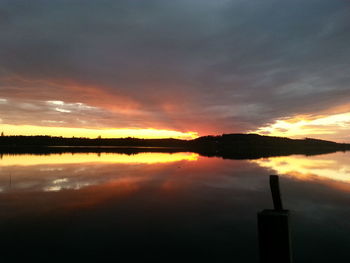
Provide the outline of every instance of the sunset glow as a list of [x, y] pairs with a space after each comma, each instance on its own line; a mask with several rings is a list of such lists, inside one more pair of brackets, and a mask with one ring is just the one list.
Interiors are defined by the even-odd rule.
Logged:
[[312, 137], [334, 140], [341, 142], [350, 139], [348, 132], [350, 128], [350, 113], [343, 113], [341, 114], [337, 114], [325, 116], [318, 116], [314, 117], [310, 116], [299, 116], [292, 118], [288, 118], [276, 121], [271, 125], [262, 127], [252, 132], [255, 132], [263, 135], [267, 135], [287, 137], [295, 138]]
[[[0, 39], [0, 130], [9, 135], [51, 135], [69, 137], [103, 137], [172, 138], [191, 139], [199, 136], [257, 132], [261, 134], [289, 137], [312, 137], [340, 142], [350, 142], [349, 127], [350, 39], [347, 31], [348, 1], [321, 1], [319, 11], [314, 13], [315, 7], [310, 1], [249, 4], [249, 1], [162, 1], [137, 5], [132, 2], [107, 1], [106, 5], [87, 0], [75, 4], [52, 0], [43, 2], [33, 1], [18, 6], [10, 1], [1, 8], [1, 14], [5, 14]], [[280, 17], [286, 10], [304, 10], [305, 15], [291, 12], [287, 17]], [[98, 10], [91, 19], [86, 19], [93, 10]], [[275, 7], [276, 12], [271, 13], [271, 4]], [[122, 12], [116, 15], [112, 10]]]
[[121, 128], [115, 129], [97, 129], [79, 128], [57, 127], [34, 126], [30, 125], [16, 125], [0, 124], [0, 131], [3, 131], [5, 135], [47, 135], [54, 136], [73, 137], [73, 136], [77, 137], [96, 138], [100, 136], [103, 138], [124, 138], [128, 137], [141, 138], [167, 138], [188, 139], [192, 139], [198, 137], [198, 134], [195, 132], [183, 132], [148, 128], [146, 129]]

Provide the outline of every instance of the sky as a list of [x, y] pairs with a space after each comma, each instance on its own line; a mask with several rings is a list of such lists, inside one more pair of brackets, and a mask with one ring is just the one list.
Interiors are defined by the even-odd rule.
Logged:
[[7, 134], [44, 134], [69, 136], [140, 137], [163, 137], [192, 138], [200, 135], [255, 132], [262, 134], [297, 138], [312, 137], [350, 143], [350, 0], [344, 0], [165, 0], [29, 0], [0, 0], [0, 130]]

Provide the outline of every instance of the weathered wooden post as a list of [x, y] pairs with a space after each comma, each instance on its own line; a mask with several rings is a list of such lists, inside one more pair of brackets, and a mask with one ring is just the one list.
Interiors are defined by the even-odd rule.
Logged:
[[289, 223], [289, 211], [284, 209], [282, 203], [279, 186], [279, 177], [276, 175], [270, 175], [270, 185], [274, 207], [274, 209], [266, 209], [258, 213], [258, 233], [259, 239], [260, 261], [262, 263], [292, 263], [292, 256]]

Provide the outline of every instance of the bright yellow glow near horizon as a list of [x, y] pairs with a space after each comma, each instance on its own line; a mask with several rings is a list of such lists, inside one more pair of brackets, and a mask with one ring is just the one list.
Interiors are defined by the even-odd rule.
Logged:
[[181, 152], [179, 153], [140, 153], [131, 155], [112, 153], [103, 153], [99, 154], [95, 153], [78, 153], [74, 154], [70, 153], [61, 154], [39, 155], [31, 155], [27, 154], [21, 155], [3, 155], [0, 161], [0, 167], [9, 166], [25, 166], [46, 165], [69, 164], [97, 163], [122, 164], [149, 164], [166, 163], [182, 161], [197, 161], [199, 156], [200, 155], [193, 153]]
[[350, 129], [350, 111], [349, 113], [345, 113], [326, 116], [322, 116], [314, 118], [308, 118], [308, 116], [297, 116], [293, 118], [285, 119], [281, 120], [277, 120], [272, 124], [258, 129], [254, 131], [249, 131], [265, 135], [288, 137], [306, 137], [309, 135], [316, 135], [320, 137], [323, 135], [334, 135], [334, 137], [341, 136], [336, 134], [345, 133]]
[[350, 165], [348, 161], [349, 154], [347, 153], [339, 152], [334, 154], [314, 156], [312, 157], [306, 157], [302, 155], [298, 155], [266, 158], [249, 161], [255, 163], [262, 167], [275, 170], [277, 174], [289, 176], [303, 181], [326, 180], [336, 181], [350, 183]]
[[103, 138], [122, 138], [129, 137], [149, 139], [153, 139], [158, 138], [160, 139], [165, 138], [188, 139], [193, 139], [198, 137], [198, 133], [190, 131], [188, 132], [183, 132], [171, 130], [147, 128], [147, 129], [132, 128], [102, 129], [80, 128], [58, 127], [38, 126], [28, 125], [20, 125], [0, 124], [0, 132], [4, 132], [5, 135], [47, 135], [51, 136], [74, 137], [72, 136], [78, 137], [95, 138], [99, 136]]

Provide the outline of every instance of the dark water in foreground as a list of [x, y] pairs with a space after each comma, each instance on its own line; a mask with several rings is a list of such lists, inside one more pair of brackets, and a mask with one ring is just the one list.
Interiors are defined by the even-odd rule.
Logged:
[[32, 261], [42, 259], [48, 261], [74, 262], [95, 261], [131, 262], [134, 258], [144, 262], [150, 259], [154, 262], [258, 262], [258, 247], [256, 213], [272, 206], [268, 183], [268, 174], [279, 174], [284, 204], [292, 213], [291, 219], [294, 262], [347, 262], [350, 258], [350, 173], [349, 153], [337, 153], [310, 157], [300, 156], [279, 157], [255, 160], [229, 160], [202, 157], [192, 153], [145, 153], [130, 156], [121, 154], [69, 154], [41, 156], [28, 155], [2, 156], [0, 163], [0, 253], [2, 262], [12, 262], [19, 257]]

